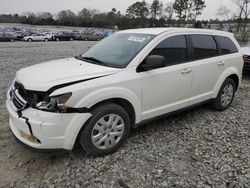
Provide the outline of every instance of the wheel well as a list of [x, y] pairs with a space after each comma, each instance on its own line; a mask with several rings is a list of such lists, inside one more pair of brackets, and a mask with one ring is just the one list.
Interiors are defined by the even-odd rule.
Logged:
[[95, 108], [100, 105], [103, 105], [105, 103], [114, 103], [119, 105], [126, 110], [130, 118], [131, 123], [131, 127], [134, 127], [135, 123], [135, 112], [134, 108], [130, 102], [125, 99], [119, 98], [111, 98], [113, 99], [108, 99], [100, 102], [96, 104], [89, 109], [90, 111], [94, 108]]
[[239, 77], [235, 74], [233, 74], [228, 77], [226, 78], [229, 78], [233, 80], [235, 82], [236, 86], [236, 91], [238, 89], [239, 83]]

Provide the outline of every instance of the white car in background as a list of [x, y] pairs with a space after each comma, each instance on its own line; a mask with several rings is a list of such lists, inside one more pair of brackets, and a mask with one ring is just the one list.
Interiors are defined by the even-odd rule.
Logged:
[[34, 34], [30, 36], [26, 36], [22, 39], [25, 41], [31, 42], [34, 41], [45, 41], [46, 42], [52, 39], [52, 35], [44, 34]]
[[245, 47], [241, 48], [241, 50], [243, 54], [244, 64], [244, 68], [242, 69], [246, 72], [250, 72], [250, 47]]

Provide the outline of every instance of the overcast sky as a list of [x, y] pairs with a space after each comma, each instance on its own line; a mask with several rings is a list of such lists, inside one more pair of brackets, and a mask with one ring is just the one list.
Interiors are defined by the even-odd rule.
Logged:
[[[36, 12], [34, 13], [48, 11], [52, 13], [56, 13], [60, 11], [60, 10], [69, 9], [75, 12], [77, 12], [84, 8], [98, 9], [102, 11], [109, 11], [113, 7], [125, 14], [127, 7], [138, 0], [0, 0], [0, 14], [22, 13], [25, 12]], [[217, 8], [221, 5], [227, 5], [230, 9], [234, 10], [234, 4], [229, 0], [205, 0], [207, 6], [203, 13], [204, 14], [198, 18], [201, 19], [208, 19], [216, 17], [216, 12]], [[162, 2], [166, 3], [175, 0], [162, 0]], [[145, 0], [150, 4], [153, 0]]]

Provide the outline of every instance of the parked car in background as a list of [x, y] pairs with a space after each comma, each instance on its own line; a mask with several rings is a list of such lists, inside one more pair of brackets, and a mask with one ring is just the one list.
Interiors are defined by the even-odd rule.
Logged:
[[9, 42], [7, 41], [11, 42], [15, 42], [13, 41], [17, 40], [19, 39], [15, 36], [9, 33], [5, 33], [3, 32], [1, 33], [0, 34], [0, 41]]
[[43, 34], [34, 34], [30, 36], [26, 36], [22, 39], [25, 41], [31, 42], [34, 41], [43, 41], [48, 42], [46, 41], [52, 40], [52, 36], [51, 35]]
[[31, 147], [39, 149], [73, 149], [76, 140], [90, 154], [97, 156], [107, 155], [119, 149], [128, 136], [131, 128], [135, 128], [144, 123], [167, 114], [205, 102], [211, 102], [211, 106], [216, 110], [221, 111], [229, 108], [241, 81], [243, 64], [242, 54], [239, 46], [232, 33], [202, 29], [174, 28], [147, 28], [121, 31], [100, 42], [88, 51], [73, 58], [68, 58], [31, 66], [18, 71], [14, 80], [8, 92], [6, 104], [9, 114], [10, 127], [15, 137], [23, 143]]
[[14, 35], [18, 38], [17, 39], [21, 41], [21, 39], [22, 41], [25, 36], [29, 36], [30, 34], [26, 31], [27, 32], [21, 31], [17, 31], [17, 33], [16, 31]]
[[101, 40], [101, 34], [97, 32], [93, 31], [86, 31], [82, 33], [81, 34], [80, 38], [81, 40], [90, 41], [96, 41]]
[[111, 31], [102, 31], [101, 34], [101, 38], [105, 38], [112, 35], [114, 33]]
[[74, 39], [77, 40], [81, 40], [81, 31], [77, 30], [73, 30], [72, 33], [74, 35]]
[[53, 40], [58, 41], [71, 41], [76, 40], [76, 35], [74, 33], [70, 32], [58, 32], [60, 33], [55, 33], [53, 37], [52, 38]]
[[250, 73], [250, 47], [244, 47], [242, 48], [241, 49], [243, 54], [244, 64], [244, 69], [243, 67], [244, 72]]

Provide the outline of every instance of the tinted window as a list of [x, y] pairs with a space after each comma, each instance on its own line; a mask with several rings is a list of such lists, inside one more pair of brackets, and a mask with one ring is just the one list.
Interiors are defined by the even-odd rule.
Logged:
[[179, 36], [174, 36], [166, 39], [156, 46], [149, 55], [160, 55], [165, 57], [166, 61], [166, 66], [168, 66], [178, 64], [187, 61], [188, 54], [187, 51], [186, 39], [185, 36], [181, 35]]
[[193, 59], [200, 59], [212, 57], [218, 55], [218, 51], [216, 43], [213, 37], [209, 35], [191, 35], [191, 37], [193, 45]]
[[232, 40], [226, 37], [220, 36], [216, 36], [216, 38], [221, 48], [221, 52], [223, 55], [226, 54], [234, 53], [238, 52], [238, 50], [234, 43], [233, 44]]

